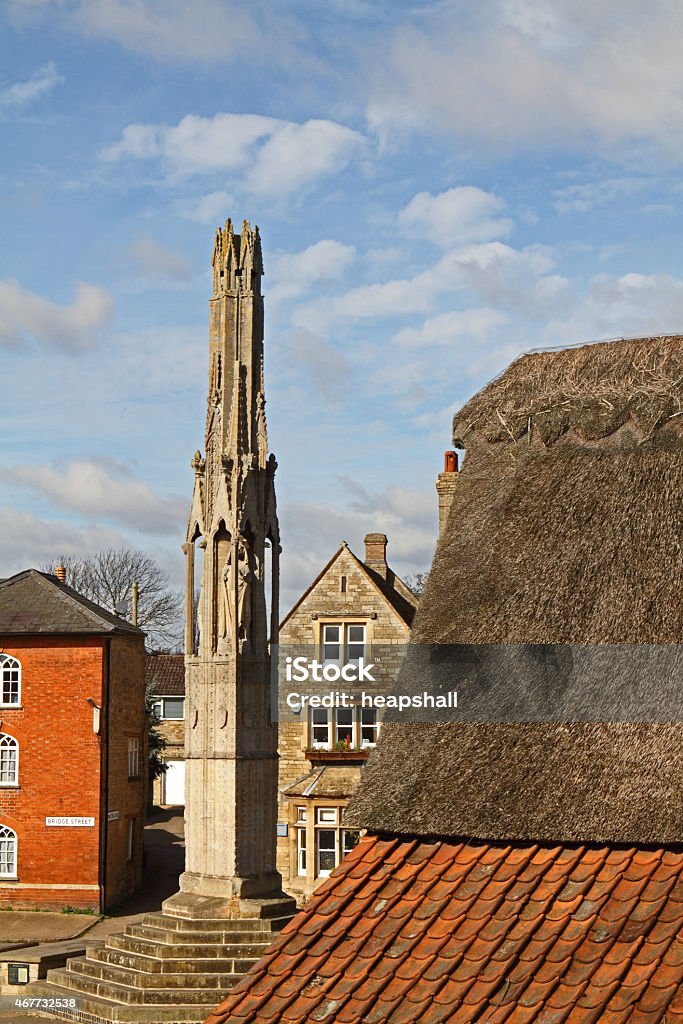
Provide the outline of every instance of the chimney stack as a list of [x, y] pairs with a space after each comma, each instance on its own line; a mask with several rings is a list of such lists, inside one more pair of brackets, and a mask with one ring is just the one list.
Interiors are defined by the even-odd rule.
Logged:
[[365, 549], [365, 564], [386, 579], [388, 569], [386, 559], [386, 551], [388, 540], [385, 534], [379, 533], [370, 533], [364, 537]]
[[54, 567], [54, 574], [62, 584], [66, 582], [66, 567], [60, 564]]
[[458, 465], [458, 457], [456, 451], [449, 450], [444, 453], [444, 471], [439, 474], [436, 485], [438, 497], [439, 529], [439, 535], [444, 531], [457, 481]]

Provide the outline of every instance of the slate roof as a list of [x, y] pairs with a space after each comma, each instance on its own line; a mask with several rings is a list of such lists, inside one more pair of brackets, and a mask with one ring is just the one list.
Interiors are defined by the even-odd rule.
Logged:
[[0, 581], [0, 635], [68, 634], [105, 634], [124, 633], [143, 636], [143, 631], [124, 619], [92, 602], [53, 575], [33, 569], [29, 569]]
[[507, 845], [471, 842], [409, 841], [367, 835], [316, 893], [261, 960], [208, 1019], [207, 1024], [418, 1024], [524, 1024], [531, 1021], [541, 1024], [654, 1024], [683, 1022], [683, 866], [683, 852], [676, 850], [524, 844]]
[[145, 687], [153, 693], [163, 696], [185, 696], [185, 677], [184, 654], [147, 654], [145, 658]]
[[282, 792], [285, 797], [346, 798], [355, 791], [360, 780], [362, 768], [360, 765], [328, 765], [314, 768], [315, 769], [285, 787]]

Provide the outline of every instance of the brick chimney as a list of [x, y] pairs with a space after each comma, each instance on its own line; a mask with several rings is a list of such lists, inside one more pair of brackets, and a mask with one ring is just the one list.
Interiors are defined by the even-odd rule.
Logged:
[[438, 475], [436, 487], [438, 495], [439, 533], [443, 532], [446, 524], [457, 482], [458, 464], [457, 452], [450, 450], [444, 453], [444, 471]]
[[365, 564], [386, 579], [388, 570], [386, 558], [386, 550], [388, 541], [387, 536], [381, 533], [370, 533], [364, 537], [365, 549]]

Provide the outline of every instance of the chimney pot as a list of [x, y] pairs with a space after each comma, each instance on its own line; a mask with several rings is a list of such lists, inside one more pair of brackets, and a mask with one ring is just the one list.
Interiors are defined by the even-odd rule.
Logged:
[[62, 564], [55, 566], [54, 570], [54, 574], [60, 582], [65, 583], [66, 581], [66, 567]]
[[456, 452], [452, 450], [449, 450], [444, 453], [444, 472], [449, 473], [458, 472], [458, 460]]

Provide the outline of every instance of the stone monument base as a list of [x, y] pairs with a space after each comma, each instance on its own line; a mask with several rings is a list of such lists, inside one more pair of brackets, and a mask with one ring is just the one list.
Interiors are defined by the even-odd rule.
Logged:
[[[99, 1024], [142, 1022], [146, 1024], [201, 1024], [225, 995], [261, 957], [296, 912], [295, 900], [283, 895], [263, 898], [217, 897], [180, 891], [163, 903], [161, 913], [146, 914], [141, 923], [127, 926], [124, 933], [110, 935], [104, 943], [89, 944], [85, 956], [70, 959], [64, 968], [49, 971], [46, 980], [27, 986], [25, 996], [67, 1001], [67, 1005], [49, 1012], [58, 1019]], [[68, 1000], [76, 1003], [69, 1009]]]

